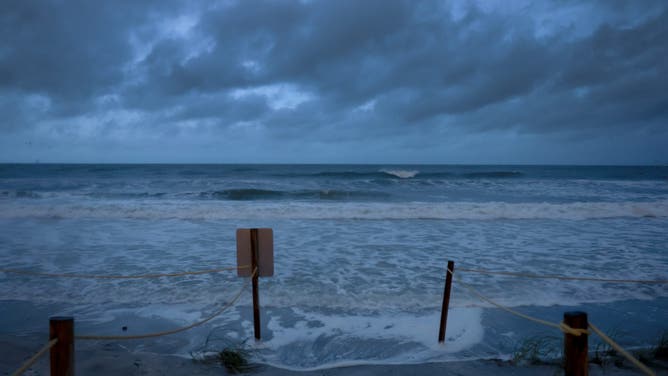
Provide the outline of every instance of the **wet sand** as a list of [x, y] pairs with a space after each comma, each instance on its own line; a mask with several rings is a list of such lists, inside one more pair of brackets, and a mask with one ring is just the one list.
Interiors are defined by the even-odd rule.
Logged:
[[[231, 373], [219, 364], [203, 363], [188, 358], [144, 352], [129, 351], [119, 342], [99, 342], [80, 346], [75, 350], [76, 375], [144, 375], [148, 376], [167, 375], [181, 376], [192, 375], [218, 375]], [[384, 376], [415, 375], [419, 376], [438, 375], [492, 375], [496, 376], [517, 375], [559, 375], [564, 373], [558, 363], [535, 365], [515, 365], [508, 361], [496, 360], [477, 360], [475, 361], [458, 361], [438, 363], [391, 365], [362, 365], [332, 368], [312, 371], [293, 371], [262, 365], [256, 365], [245, 374], [261, 376], [275, 375], [282, 376], [341, 376], [345, 375], [360, 376]], [[9, 375], [14, 371], [39, 348], [40, 344], [36, 343], [34, 338], [16, 337], [10, 340], [6, 337], [0, 341], [0, 374]], [[590, 375], [638, 375], [642, 373], [628, 365], [618, 367], [612, 364], [602, 367], [592, 364], [590, 368]], [[27, 371], [24, 375], [49, 375], [48, 354]], [[668, 370], [665, 363], [652, 365], [658, 375], [668, 375]]]

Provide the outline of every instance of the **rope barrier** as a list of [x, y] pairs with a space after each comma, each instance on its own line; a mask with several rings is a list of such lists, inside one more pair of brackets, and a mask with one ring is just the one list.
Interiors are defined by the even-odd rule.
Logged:
[[457, 268], [458, 271], [463, 271], [483, 274], [498, 275], [512, 276], [529, 278], [544, 279], [574, 280], [616, 283], [630, 283], [653, 284], [668, 284], [668, 280], [646, 280], [624, 279], [607, 279], [588, 277], [578, 277], [554, 275], [540, 275], [525, 273], [521, 273], [498, 271], [494, 271], [479, 269]]
[[135, 279], [150, 278], [173, 277], [192, 275], [211, 274], [225, 271], [249, 268], [251, 265], [244, 265], [244, 266], [220, 268], [197, 271], [191, 271], [172, 273], [149, 274], [139, 275], [102, 275], [80, 274], [69, 274], [47, 273], [36, 272], [8, 269], [0, 269], [0, 273], [5, 273], [36, 276], [41, 277], [70, 278], [95, 279]]
[[[91, 335], [79, 335], [75, 336], [75, 339], [82, 340], [122, 340], [141, 339], [158, 337], [177, 333], [185, 331], [201, 325], [213, 319], [223, 313], [227, 309], [235, 304], [248, 284], [244, 283], [239, 291], [230, 302], [208, 317], [202, 320], [184, 327], [160, 332], [138, 335], [123, 335], [119, 336]], [[257, 267], [252, 274], [251, 279], [257, 272]]]
[[[211, 274], [225, 271], [241, 269], [251, 267], [248, 265], [236, 267], [230, 267], [187, 272], [134, 275], [101, 275], [45, 273], [8, 269], [0, 269], [0, 273], [5, 273], [45, 277], [68, 278], [101, 279], [131, 279], [173, 277], [192, 275]], [[209, 316], [204, 319], [183, 327], [159, 332], [137, 335], [77, 335], [74, 339], [83, 340], [124, 340], [153, 338], [182, 332], [204, 324], [215, 318], [234, 305], [241, 296], [247, 285], [245, 282], [238, 292], [229, 302]], [[590, 334], [588, 330], [573, 328], [563, 322], [555, 323], [527, 315], [500, 304], [483, 295], [470, 285], [466, 283], [450, 269], [446, 269], [450, 274], [472, 294], [484, 301], [498, 308], [521, 318], [540, 324], [557, 329], [565, 333], [577, 336]], [[667, 284], [668, 280], [605, 279], [588, 277], [578, 277], [555, 275], [541, 275], [478, 269], [458, 268], [459, 271], [493, 275], [500, 275], [541, 279], [576, 280], [619, 283]], [[593, 324], [589, 322], [589, 328], [614, 349], [647, 375], [652, 376], [656, 375], [653, 371], [643, 364], [610, 338]], [[20, 368], [11, 375], [16, 376], [21, 375], [33, 365], [42, 355], [57, 343], [58, 338], [51, 340], [34, 355]], [[257, 267], [251, 275], [251, 279], [258, 273]]]
[[26, 372], [45, 352], [49, 350], [59, 341], [55, 338], [51, 340], [29, 359], [24, 363], [22, 367], [21, 367], [12, 374], [12, 376], [19, 376]]
[[[461, 284], [473, 294], [482, 300], [493, 305], [498, 308], [517, 316], [528, 320], [534, 322], [558, 329], [565, 333], [577, 336], [590, 333], [585, 329], [579, 329], [573, 328], [563, 322], [558, 324], [530, 316], [519, 312], [495, 302], [481, 294], [471, 286], [461, 280], [458, 276], [454, 274], [452, 270], [446, 268], [447, 272], [451, 274], [455, 278], [457, 282]], [[654, 372], [635, 358], [601, 331], [593, 324], [589, 323], [589, 328], [618, 352], [646, 374], [650, 376], [657, 376]], [[459, 270], [463, 270], [461, 267]]]
[[574, 335], [578, 336], [582, 334], [580, 332], [563, 323], [558, 324], [554, 323], [527, 315], [519, 312], [495, 302], [481, 294], [471, 286], [463, 281], [455, 274], [449, 269], [446, 270], [452, 275], [458, 283], [462, 284], [467, 290], [480, 299], [496, 307], [519, 317], [544, 325], [558, 329]]
[[593, 324], [589, 322], [589, 328], [593, 331], [602, 339], [607, 343], [614, 349], [642, 371], [647, 375], [652, 376], [656, 375], [653, 371], [643, 364], [610, 338]]

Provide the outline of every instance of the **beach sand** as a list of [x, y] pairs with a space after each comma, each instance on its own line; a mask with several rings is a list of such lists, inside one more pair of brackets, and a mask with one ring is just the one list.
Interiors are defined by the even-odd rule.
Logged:
[[[191, 357], [171, 355], [175, 352], [183, 353], [183, 348], [192, 347], [193, 338], [205, 338], [211, 328], [199, 327], [188, 332], [147, 340], [111, 341], [77, 341], [75, 345], [76, 375], [212, 375], [231, 374], [220, 364], [194, 361]], [[562, 375], [563, 371], [558, 363], [534, 365], [518, 365], [506, 360], [489, 359], [415, 364], [354, 365], [308, 371], [295, 371], [257, 364], [248, 374], [261, 376], [268, 375], [291, 376], [339, 375], [380, 376], [403, 375], [493, 375], [497, 376], [514, 375]], [[48, 335], [48, 319], [51, 313], [60, 311], [57, 306], [44, 306], [25, 302], [0, 300], [0, 317], [4, 318], [0, 326], [0, 375], [10, 375], [46, 343]], [[140, 332], [158, 331], [174, 327], [175, 323], [165, 320], [128, 315], [104, 323], [80, 321], [75, 325], [86, 334], [98, 330], [102, 333], [126, 334], [114, 331], [129, 323], [129, 334], [135, 328]], [[595, 364], [590, 365], [590, 375], [637, 375], [642, 374], [626, 360], [619, 368], [611, 361], [603, 367]], [[24, 375], [49, 375], [49, 361], [47, 353]], [[668, 375], [668, 361], [657, 361], [649, 366], [660, 375]], [[504, 315], [491, 315], [490, 319], [501, 325]], [[546, 316], [541, 311], [536, 316]], [[589, 307], [593, 313], [597, 310]]]
[[[75, 358], [77, 375], [172, 375], [176, 376], [197, 375], [221, 375], [232, 374], [219, 364], [198, 362], [188, 358], [137, 351], [128, 351], [122, 343], [100, 341], [77, 346]], [[477, 360], [473, 361], [457, 361], [438, 363], [391, 365], [357, 365], [309, 371], [292, 371], [258, 364], [244, 374], [263, 376], [267, 375], [288, 376], [311, 376], [322, 375], [337, 376], [350, 375], [354, 376], [445, 375], [493, 375], [497, 376], [516, 375], [559, 375], [564, 373], [557, 363], [534, 365], [515, 365], [508, 361], [496, 360]], [[40, 347], [35, 338], [25, 337], [4, 338], [0, 342], [0, 374], [9, 375], [14, 371]], [[612, 364], [601, 367], [594, 364], [590, 365], [590, 375], [604, 375], [608, 376], [627, 375], [637, 375], [642, 374], [627, 363], [620, 368]], [[49, 375], [48, 355], [44, 355], [32, 368], [27, 371], [24, 375]], [[668, 375], [667, 363], [658, 363], [652, 365], [658, 375]]]

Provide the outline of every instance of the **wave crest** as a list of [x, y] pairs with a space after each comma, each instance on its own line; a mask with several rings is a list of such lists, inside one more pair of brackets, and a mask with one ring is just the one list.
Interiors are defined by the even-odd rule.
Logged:
[[229, 219], [233, 220], [254, 219], [353, 219], [386, 220], [422, 219], [435, 220], [493, 220], [502, 219], [535, 220], [575, 220], [617, 218], [668, 218], [668, 200], [650, 202], [584, 202], [560, 204], [538, 203], [512, 203], [496, 202], [478, 203], [462, 202], [440, 203], [416, 202], [408, 203], [302, 202], [241, 202], [223, 201], [206, 203], [189, 201], [181, 201], [130, 203], [104, 203], [88, 202], [38, 205], [16, 201], [4, 204], [0, 203], [0, 218], [10, 219], [17, 218], [121, 218], [144, 219]]
[[419, 172], [418, 170], [399, 170], [382, 169], [380, 172], [396, 177], [403, 179], [412, 178], [416, 176]]
[[304, 190], [290, 191], [259, 189], [229, 189], [220, 191], [202, 192], [199, 194], [199, 198], [236, 201], [251, 201], [274, 200], [352, 200], [385, 197], [390, 195], [386, 193], [371, 191], [359, 191], [327, 189], [315, 190]]

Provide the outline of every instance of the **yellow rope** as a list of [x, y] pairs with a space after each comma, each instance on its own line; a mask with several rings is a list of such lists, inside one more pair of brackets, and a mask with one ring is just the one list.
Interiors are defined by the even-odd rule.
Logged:
[[24, 363], [22, 367], [15, 371], [11, 376], [20, 376], [30, 368], [41, 356], [58, 342], [57, 337], [51, 340], [44, 346], [34, 355], [28, 360]]
[[652, 370], [643, 364], [610, 338], [599, 329], [593, 324], [589, 322], [589, 327], [602, 339], [607, 343], [614, 349], [641, 370], [647, 375], [652, 376], [656, 375]]
[[[497, 303], [481, 294], [472, 287], [464, 282], [450, 270], [446, 270], [460, 283], [472, 293], [482, 300], [510, 313], [517, 316], [537, 323], [556, 328], [565, 333], [577, 336], [584, 334], [587, 335], [588, 331], [585, 329], [581, 329], [573, 328], [562, 322], [558, 324], [532, 317], [528, 315], [521, 313]], [[635, 358], [601, 331], [593, 324], [589, 323], [589, 328], [612, 347], [646, 374], [650, 376], [655, 376], [654, 372]]]
[[588, 335], [589, 333], [587, 329], [579, 328], [573, 328], [568, 325], [565, 322], [561, 321], [563, 322], [559, 323], [559, 328], [562, 332], [573, 335], [578, 337], [583, 334]]
[[251, 266], [245, 264], [244, 266], [234, 267], [229, 267], [196, 271], [191, 271], [172, 273], [151, 274], [139, 275], [101, 275], [79, 274], [69, 274], [45, 273], [8, 269], [0, 269], [0, 273], [6, 273], [35, 276], [44, 277], [69, 278], [98, 279], [136, 279], [149, 278], [172, 277], [191, 275], [211, 274], [226, 271], [247, 268]]
[[563, 323], [559, 324], [536, 318], [519, 312], [495, 302], [481, 294], [471, 286], [464, 282], [454, 273], [450, 269], [446, 270], [455, 278], [457, 282], [461, 284], [466, 288], [474, 295], [484, 301], [512, 314], [525, 319], [544, 325], [558, 329], [578, 336], [581, 334], [576, 334], [576, 332], [568, 332], [569, 329], [574, 331], [574, 329]]
[[[247, 284], [245, 283], [231, 301], [220, 309], [208, 317], [202, 320], [187, 326], [175, 329], [160, 332], [138, 335], [105, 336], [103, 335], [81, 335], [75, 336], [75, 339], [84, 340], [119, 340], [142, 339], [163, 336], [182, 332], [201, 325], [209, 321], [223, 313], [227, 309], [236, 303], [237, 300], [239, 299]], [[257, 268], [253, 271], [253, 277], [257, 272]]]
[[548, 279], [573, 280], [604, 282], [615, 283], [631, 283], [654, 284], [668, 284], [668, 280], [646, 280], [624, 279], [607, 279], [588, 277], [578, 277], [554, 275], [539, 275], [533, 274], [498, 271], [492, 271], [480, 269], [457, 268], [458, 271], [470, 272], [483, 274], [512, 276], [529, 278]]

